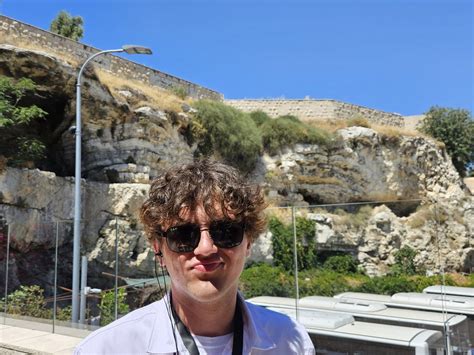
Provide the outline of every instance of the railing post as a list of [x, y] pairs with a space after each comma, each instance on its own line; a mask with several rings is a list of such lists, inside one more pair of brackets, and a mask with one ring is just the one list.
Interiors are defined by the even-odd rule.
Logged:
[[54, 293], [53, 306], [53, 327], [52, 332], [55, 333], [55, 327], [57, 308], [57, 284], [58, 254], [58, 250], [59, 228], [59, 221], [56, 222], [55, 244], [55, 257], [54, 278], [54, 288], [53, 295]]
[[115, 217], [115, 284], [114, 291], [115, 303], [114, 310], [115, 320], [117, 320], [118, 316], [118, 260], [118, 243], [119, 239], [118, 232], [118, 219], [119, 218]]
[[297, 236], [296, 223], [295, 212], [295, 208], [296, 207], [292, 206], [292, 222], [293, 226], [294, 248], [294, 263], [295, 285], [295, 289], [296, 293], [295, 300], [295, 306], [296, 318], [298, 321], [299, 313], [298, 307], [299, 299], [299, 293], [298, 272], [298, 266], [297, 245]]
[[7, 224], [7, 249], [6, 253], [5, 282], [5, 296], [4, 301], [5, 299], [4, 306], [4, 311], [5, 317], [7, 314], [8, 294], [8, 284], [9, 264], [10, 243], [11, 235], [11, 224]]
[[81, 263], [81, 279], [80, 300], [80, 308], [79, 323], [84, 326], [85, 321], [86, 299], [87, 276], [87, 262], [88, 264], [87, 256], [82, 256]]

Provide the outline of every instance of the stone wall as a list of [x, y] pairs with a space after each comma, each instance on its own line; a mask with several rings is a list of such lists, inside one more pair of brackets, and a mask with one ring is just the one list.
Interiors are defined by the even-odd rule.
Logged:
[[[70, 58], [74, 58], [77, 63], [82, 63], [93, 54], [100, 50], [70, 39], [12, 19], [4, 16], [0, 15], [0, 42], [4, 44], [9, 44], [20, 48], [22, 44], [27, 44], [39, 48], [48, 53], [53, 53]], [[157, 86], [166, 89], [171, 89], [177, 87], [181, 87], [186, 89], [188, 96], [198, 99], [203, 99], [222, 100], [223, 96], [219, 93], [179, 78], [119, 57], [111, 55], [105, 55], [98, 58], [94, 62], [95, 66], [114, 75], [143, 82], [152, 86]]]
[[264, 111], [272, 117], [277, 117], [283, 115], [294, 115], [305, 121], [316, 120], [345, 120], [360, 116], [365, 117], [368, 121], [376, 124], [404, 127], [404, 120], [402, 116], [398, 114], [385, 112], [361, 106], [334, 100], [322, 99], [297, 99], [293, 100], [279, 99], [244, 99], [242, 100], [225, 100], [225, 103], [238, 109], [248, 112], [259, 110]]

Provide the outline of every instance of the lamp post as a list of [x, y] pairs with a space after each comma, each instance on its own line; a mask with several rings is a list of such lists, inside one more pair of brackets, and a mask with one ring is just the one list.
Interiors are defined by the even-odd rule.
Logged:
[[73, 261], [72, 300], [72, 322], [77, 323], [79, 315], [79, 282], [80, 262], [81, 214], [81, 127], [81, 77], [84, 70], [88, 63], [100, 55], [108, 53], [123, 52], [130, 54], [152, 54], [151, 49], [145, 47], [132, 45], [125, 45], [118, 49], [106, 50], [98, 52], [92, 55], [84, 62], [79, 71], [77, 79], [76, 90], [76, 116], [75, 139], [75, 179], [74, 202]]

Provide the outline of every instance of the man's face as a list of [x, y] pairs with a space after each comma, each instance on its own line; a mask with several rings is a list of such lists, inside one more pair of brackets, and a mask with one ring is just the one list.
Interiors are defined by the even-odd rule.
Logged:
[[[250, 248], [250, 243], [245, 235], [241, 244], [233, 248], [226, 249], [217, 247], [213, 242], [208, 230], [211, 220], [200, 204], [195, 210], [183, 209], [180, 217], [187, 223], [191, 223], [201, 226], [201, 236], [198, 246], [190, 253], [176, 253], [169, 249], [165, 240], [160, 244], [163, 255], [163, 261], [171, 277], [173, 297], [184, 299], [191, 299], [201, 302], [213, 302], [227, 296], [234, 297], [237, 290], [239, 277], [241, 273]], [[225, 219], [222, 213], [213, 219], [215, 220]]]

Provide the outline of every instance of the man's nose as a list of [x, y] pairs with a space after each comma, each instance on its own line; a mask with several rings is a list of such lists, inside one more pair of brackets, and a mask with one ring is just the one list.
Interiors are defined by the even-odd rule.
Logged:
[[216, 253], [218, 249], [215, 245], [207, 228], [203, 228], [200, 232], [201, 233], [200, 238], [198, 245], [194, 250], [194, 254], [206, 256], [209, 255]]

